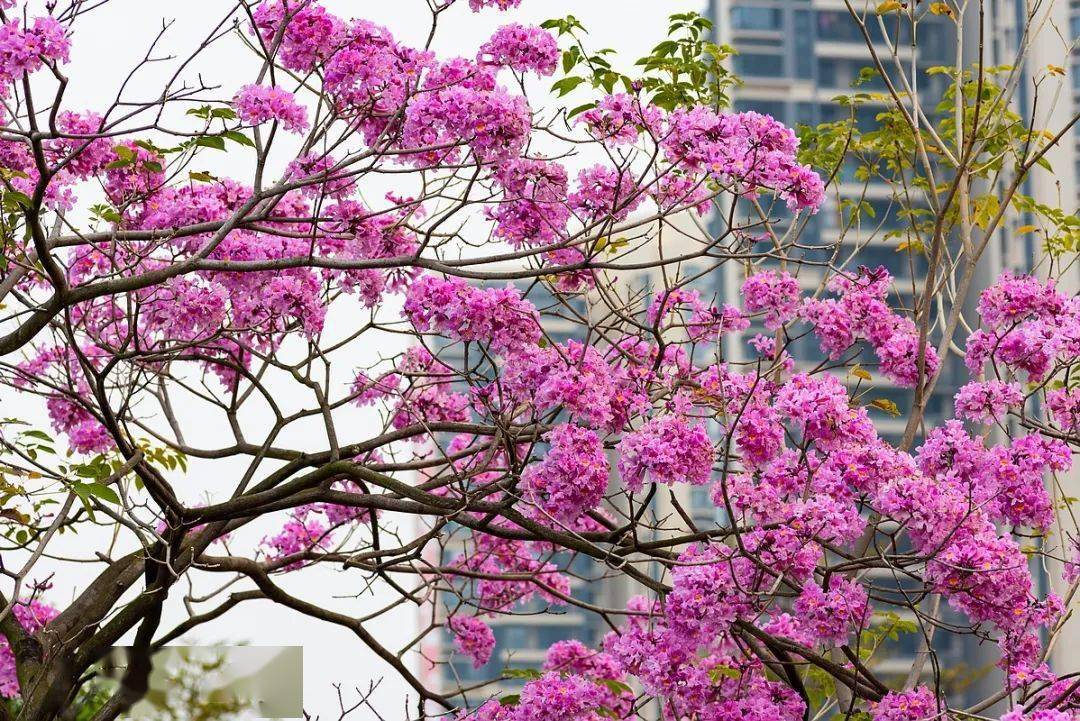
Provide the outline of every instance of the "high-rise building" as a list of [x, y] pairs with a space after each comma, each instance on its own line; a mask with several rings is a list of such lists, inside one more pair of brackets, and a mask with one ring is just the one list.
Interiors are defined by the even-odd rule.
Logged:
[[[744, 84], [732, 91], [734, 110], [765, 112], [793, 127], [844, 120], [854, 113], [857, 126], [863, 133], [877, 126], [876, 116], [888, 108], [888, 100], [866, 100], [866, 95], [887, 90], [882, 76], [863, 71], [873, 65], [865, 36], [841, 0], [712, 0], [711, 9], [718, 41], [736, 48], [733, 68]], [[913, 308], [915, 293], [922, 290], [926, 265], [924, 256], [904, 250], [905, 235], [898, 232], [905, 222], [891, 185], [872, 177], [857, 177], [853, 167], [843, 167], [837, 175], [838, 190], [808, 223], [789, 254], [793, 260], [842, 262], [857, 251], [858, 264], [873, 268], [884, 265], [896, 280], [891, 302], [899, 307]], [[917, 49], [912, 51], [910, 33], [903, 23], [889, 23], [886, 37], [872, 12], [866, 29], [895, 87], [903, 87], [892, 71], [889, 41], [906, 71], [917, 67], [920, 100], [932, 108], [941, 96], [946, 76], [924, 73], [927, 68], [955, 63], [952, 23], [946, 17], [931, 17], [919, 25]], [[945, 360], [942, 375], [926, 408], [927, 427], [932, 427], [951, 412], [951, 399], [966, 373], [960, 358], [951, 356]], [[917, 648], [918, 634], [905, 634], [884, 653], [875, 655], [874, 663], [877, 673], [907, 675]], [[940, 664], [953, 669], [982, 667], [993, 662], [983, 653], [973, 653], [947, 634], [937, 634], [936, 643]], [[898, 409], [911, 408], [914, 392], [894, 386], [875, 372], [867, 398], [892, 401]], [[744, 270], [732, 264], [716, 275], [716, 291], [728, 302], [736, 302]], [[815, 339], [808, 334], [787, 346], [798, 364], [812, 367], [823, 359]], [[872, 411], [880, 435], [894, 444], [901, 439], [907, 419]], [[789, 267], [806, 292], [819, 287], [826, 267], [811, 263]], [[851, 215], [836, 205], [850, 201], [871, 208], [857, 225], [844, 220]], [[835, 98], [857, 92], [864, 94], [859, 105], [842, 105]], [[874, 581], [883, 586], [893, 581], [891, 575]], [[777, 234], [783, 234], [785, 220], [778, 217]], [[763, 332], [764, 328], [750, 328], [748, 334]], [[862, 382], [849, 375], [848, 382]]]
[[[793, 127], [840, 120], [853, 110], [834, 101], [835, 96], [851, 93], [853, 83], [871, 62], [865, 39], [842, 0], [709, 0], [708, 10], [715, 23], [717, 40], [738, 50], [731, 65], [744, 84], [733, 91], [733, 109], [765, 112]], [[800, 237], [798, 251], [805, 260], [826, 260], [839, 242], [845, 257], [858, 247], [860, 265], [887, 267], [897, 280], [895, 302], [910, 309], [925, 270], [925, 260], [900, 248], [901, 238], [887, 234], [906, 222], [898, 213], [889, 184], [857, 181], [848, 167], [839, 174], [840, 196], [863, 200], [873, 209], [874, 234], [841, 229], [833, 200], [808, 222]], [[1080, 35], [1080, 0], [1048, 4], [1054, 9], [1039, 30], [1069, 42], [1031, 42], [1031, 56], [1024, 70], [1027, 82], [1017, 94], [1016, 105], [1026, 115], [1034, 111], [1048, 127], [1060, 126], [1080, 108], [1080, 50], [1068, 48]], [[497, 645], [492, 664], [521, 669], [538, 669], [550, 644], [564, 638], [575, 638], [594, 645], [609, 630], [599, 616], [570, 608], [541, 613], [539, 604], [493, 622]], [[929, 67], [955, 64], [958, 46], [966, 56], [976, 50], [974, 22], [967, 22], [968, 41], [958, 44], [954, 24], [947, 16], [928, 16], [919, 25], [915, 58], [908, 35], [890, 33], [905, 69], [918, 68], [918, 96], [932, 108], [942, 96], [947, 76], [922, 73]], [[970, 695], [978, 696], [998, 682], [992, 670], [996, 655], [989, 645], [941, 633], [936, 640], [938, 662], [956, 678], [967, 678]], [[1074, 133], [1049, 158], [1056, 172], [1035, 174], [1024, 192], [1073, 212], [1080, 195], [1080, 133]], [[1023, 0], [986, 0], [987, 65], [1011, 63], [1020, 34]], [[1037, 248], [1031, 238], [1018, 238], [1005, 227], [989, 252], [980, 276], [986, 284], [1007, 267], [1029, 268]], [[630, 592], [627, 582], [583, 561], [574, 593], [600, 606], [620, 607]], [[950, 354], [926, 412], [927, 428], [951, 416], [953, 396], [967, 374], [960, 357]], [[453, 687], [491, 677], [490, 671], [474, 672], [466, 659], [452, 657], [450, 640], [445, 637], [426, 652], [443, 663], [431, 671]], [[703, 276], [695, 285], [706, 295], [739, 305], [738, 291], [745, 268], [730, 262]], [[719, 518], [706, 488], [674, 488], [679, 504], [697, 527], [706, 527]], [[1036, 101], [1029, 89], [1031, 74], [1064, 67], [1067, 81], [1049, 114], [1046, 97]], [[892, 656], [876, 662], [879, 672], [907, 675], [920, 635], [912, 633], [893, 646]], [[911, 407], [911, 393], [875, 377], [873, 397], [892, 400], [898, 408]], [[798, 362], [812, 365], [822, 358], [812, 337], [794, 341], [788, 349]], [[882, 437], [895, 442], [902, 436], [906, 419], [882, 415], [877, 422]], [[870, 128], [886, 105], [870, 101], [855, 108], [860, 129]], [[808, 264], [799, 270], [799, 280], [806, 290], [817, 287], [822, 271]], [[1070, 644], [1055, 657], [1074, 668], [1080, 667], [1080, 644]], [[656, 516], [677, 516], [666, 492], [654, 500]], [[863, 75], [859, 92], [884, 91], [882, 78]], [[889, 56], [877, 22], [870, 22], [867, 29], [883, 57]], [[728, 356], [731, 361], [747, 360], [748, 352], [736, 338]], [[645, 274], [622, 280], [646, 287], [654, 280]], [[1080, 477], [1077, 473], [1073, 495], [1080, 497]], [[511, 692], [520, 682], [509, 681], [505, 692]], [[693, 268], [684, 268], [684, 276], [693, 276]], [[750, 328], [747, 336], [763, 329]]]
[[[718, 41], [735, 47], [734, 69], [745, 83], [733, 92], [734, 109], [763, 111], [792, 125], [827, 122], [844, 118], [853, 109], [833, 101], [834, 96], [850, 94], [857, 78], [859, 93], [885, 90], [881, 76], [859, 74], [873, 62], [865, 38], [843, 0], [710, 0]], [[923, 73], [929, 66], [956, 65], [958, 51], [965, 65], [975, 65], [980, 51], [978, 5], [983, 5], [983, 64], [989, 67], [1019, 64], [1013, 107], [1029, 124], [1055, 131], [1065, 126], [1080, 109], [1080, 0], [1040, 4], [1033, 19], [1025, 17], [1030, 5], [1020, 0], [990, 0], [970, 4], [970, 16], [963, 18], [964, 36], [958, 40], [954, 20], [944, 15], [924, 14], [918, 26], [917, 56], [912, 57], [909, 27], [884, 20], [905, 69], [916, 68], [918, 93], [924, 108], [933, 108], [942, 97], [947, 75]], [[904, 286], [921, 288], [922, 263], [911, 265], [897, 246], [902, 240], [879, 232], [870, 240], [857, 232], [838, 237], [836, 200], [831, 200], [803, 235], [801, 245], [860, 245], [859, 261], [866, 266], [885, 265], [898, 281], [896, 301], [911, 308]], [[1047, 155], [1052, 171], [1037, 167], [1020, 191], [1038, 201], [1075, 214], [1080, 192], [1080, 132], [1075, 130]], [[1021, 219], [997, 231], [979, 269], [978, 280], [984, 287], [1007, 268], [1026, 272], [1043, 251], [1033, 234], [1015, 232], [1025, 221]], [[973, 681], [967, 687], [972, 697], [1001, 687], [991, 667], [995, 654], [967, 639], [950, 642], [941, 633], [936, 639], [944, 668], [970, 669]], [[852, 183], [843, 169], [839, 176], [842, 197], [868, 199], [875, 208], [874, 228], [885, 231], [901, 224], [890, 200], [894, 189], [883, 183]], [[951, 354], [925, 414], [928, 428], [951, 413], [953, 393], [968, 375], [959, 357]], [[853, 6], [868, 13], [867, 29], [880, 58], [888, 65], [890, 55], [874, 10], [878, 3], [858, 2]], [[1063, 670], [1080, 668], [1080, 644], [1057, 642], [1051, 662]], [[878, 670], [906, 672], [915, 648], [902, 646]], [[854, 110], [859, 128], [872, 128], [883, 105], [870, 101]], [[737, 292], [740, 268], [719, 276], [720, 293], [731, 299]], [[910, 407], [910, 391], [878, 387], [873, 394], [894, 400], [900, 408]], [[882, 436], [893, 440], [904, 424], [884, 419], [877, 422]], [[1062, 286], [1075, 293], [1080, 287], [1080, 268], [1072, 267]], [[1080, 495], [1080, 470], [1065, 480], [1071, 496]], [[814, 287], [820, 274], [804, 269], [799, 276], [804, 286]], [[812, 359], [816, 348], [792, 348], [797, 358]], [[1052, 585], [1053, 579], [1040, 569], [1039, 582]], [[1064, 532], [1077, 529], [1056, 529], [1058, 538]]]

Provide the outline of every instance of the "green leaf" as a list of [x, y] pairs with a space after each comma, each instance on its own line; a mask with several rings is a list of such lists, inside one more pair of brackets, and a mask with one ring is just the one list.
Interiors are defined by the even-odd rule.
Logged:
[[92, 505], [90, 501], [90, 493], [87, 484], [79, 483], [71, 483], [71, 489], [79, 498], [88, 514], [89, 518], [93, 521], [95, 518]]
[[200, 147], [205, 147], [225, 151], [225, 143], [224, 138], [217, 136], [202, 136], [196, 139], [196, 145]]
[[737, 669], [722, 665], [719, 665], [710, 669], [709, 674], [710, 679], [715, 683], [719, 683], [723, 678], [739, 679], [743, 674]]
[[503, 674], [504, 678], [522, 679], [529, 680], [533, 680], [541, 678], [543, 674], [539, 671], [531, 668], [525, 669], [506, 669]]
[[552, 86], [552, 90], [558, 92], [560, 97], [568, 94], [580, 85], [585, 82], [585, 79], [580, 77], [567, 77], [555, 82]]
[[901, 412], [896, 403], [889, 399], [879, 398], [871, 401], [869, 406], [876, 408], [885, 412], [891, 416], [896, 417], [900, 416]]
[[113, 151], [117, 156], [120, 161], [133, 162], [136, 157], [136, 153], [129, 147], [125, 145], [117, 145], [113, 147]]
[[1000, 202], [996, 195], [985, 195], [975, 199], [973, 220], [978, 227], [985, 230], [998, 212], [1000, 207]]
[[597, 104], [596, 102], [590, 102], [578, 106], [570, 110], [567, 115], [568, 119], [572, 118], [579, 114], [588, 110], [595, 108]]
[[223, 132], [223, 136], [239, 144], [249, 147], [255, 147], [255, 143], [241, 132], [233, 130]]
[[599, 679], [598, 681], [603, 685], [609, 689], [612, 693], [617, 694], [633, 693], [633, 689], [626, 684], [616, 680], [610, 679]]
[[191, 180], [197, 182], [214, 182], [218, 179], [208, 172], [202, 171], [192, 171], [188, 173]]
[[14, 190], [5, 191], [3, 200], [5, 208], [13, 212], [21, 209], [25, 210], [32, 208], [32, 201], [30, 197], [20, 191]]
[[101, 499], [102, 500], [114, 504], [120, 504], [120, 498], [114, 490], [103, 484], [98, 482], [93, 482], [86, 485], [89, 494]]
[[501, 705], [506, 706], [513, 706], [517, 705], [520, 701], [520, 694], [508, 694], [500, 697], [499, 701]]

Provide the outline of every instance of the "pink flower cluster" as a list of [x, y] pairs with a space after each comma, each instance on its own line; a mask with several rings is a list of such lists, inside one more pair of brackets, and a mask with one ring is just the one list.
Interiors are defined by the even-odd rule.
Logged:
[[[52, 606], [39, 600], [32, 600], [28, 602], [20, 601], [15, 603], [11, 612], [25, 631], [31, 634], [37, 634], [60, 613]], [[7, 639], [0, 636], [0, 697], [7, 699], [13, 699], [19, 697], [20, 687], [16, 672], [15, 655]]]
[[764, 326], [774, 331], [795, 317], [799, 309], [800, 289], [797, 280], [786, 272], [764, 271], [751, 276], [743, 283], [742, 292], [746, 309], [752, 313], [765, 312]]
[[646, 199], [646, 195], [638, 188], [633, 174], [628, 171], [622, 171], [599, 164], [580, 171], [577, 180], [577, 189], [568, 196], [567, 203], [578, 219], [585, 225], [591, 225], [602, 220], [613, 222], [623, 221]]
[[65, 63], [69, 61], [71, 45], [67, 31], [61, 23], [51, 16], [36, 17], [27, 27], [15, 18], [0, 26], [0, 81], [3, 85], [5, 97], [8, 85], [25, 74], [33, 73], [42, 68], [44, 62], [53, 63]]
[[1005, 713], [999, 721], [1076, 721], [1076, 714], [1072, 712], [1049, 709], [1044, 709], [1036, 710], [1029, 714], [1024, 713], [1023, 709], [1018, 709]]
[[684, 327], [691, 341], [696, 342], [713, 343], [725, 334], [746, 329], [750, 323], [737, 308], [726, 304], [720, 308], [708, 304], [697, 290], [676, 289], [657, 293], [646, 312], [648, 324], [661, 327]]
[[608, 654], [590, 649], [579, 641], [573, 640], [558, 641], [548, 649], [543, 667], [544, 671], [558, 673], [563, 675], [572, 674], [579, 676], [597, 685], [600, 690], [600, 708], [624, 718], [633, 706], [634, 694], [625, 683], [626, 675], [616, 660]]
[[529, 27], [514, 23], [498, 28], [491, 38], [480, 48], [477, 58], [480, 63], [509, 67], [520, 73], [531, 71], [544, 76], [553, 75], [560, 56], [556, 40], [549, 32], [537, 27]]
[[[838, 276], [829, 283], [829, 289], [840, 296], [836, 299], [806, 300], [801, 313], [803, 318], [812, 323], [823, 350], [833, 359], [837, 359], [861, 336], [874, 348], [880, 362], [880, 368], [884, 375], [902, 387], [914, 387], [919, 381], [919, 333], [913, 321], [892, 311], [885, 301], [892, 283], [891, 275], [882, 267], [872, 270], [861, 268], [857, 278]], [[936, 351], [928, 340], [924, 355], [924, 375], [928, 377], [935, 374], [940, 364]]]
[[1046, 404], [1056, 423], [1067, 433], [1080, 434], [1080, 387], [1054, 389], [1046, 394]]
[[418, 88], [420, 75], [434, 60], [430, 52], [410, 48], [397, 42], [388, 29], [363, 19], [354, 19], [346, 24], [331, 54], [323, 63], [323, 86], [340, 112], [359, 121], [370, 143], [385, 130], [391, 118], [398, 114]]
[[935, 717], [938, 712], [938, 705], [933, 690], [921, 685], [909, 691], [891, 692], [885, 695], [872, 709], [872, 715], [873, 721], [910, 721], [914, 719], [929, 719]]
[[495, 235], [517, 248], [527, 245], [539, 245], [553, 243], [564, 236], [570, 212], [565, 202], [568, 188], [566, 168], [556, 163], [539, 159], [519, 158], [508, 161], [497, 168], [494, 178], [503, 193], [503, 200], [493, 208], [486, 208], [485, 212], [496, 224]]
[[824, 200], [824, 183], [809, 166], [800, 165], [794, 157], [799, 143], [793, 132], [771, 117], [753, 112], [721, 114], [707, 108], [696, 107], [691, 109], [677, 109], [671, 113], [661, 145], [669, 162], [689, 172], [704, 172], [722, 184], [733, 185], [738, 192], [752, 196], [762, 191], [770, 191], [785, 201], [791, 210], [808, 209], [814, 213]]
[[514, 704], [504, 704], [497, 700], [490, 700], [477, 710], [474, 715], [462, 714], [458, 718], [479, 721], [601, 721], [603, 693], [602, 687], [580, 676], [549, 673], [539, 678], [526, 683]]
[[474, 668], [479, 668], [483, 666], [490, 660], [496, 641], [491, 628], [479, 618], [456, 614], [449, 617], [447, 621], [447, 627], [453, 633], [456, 650], [472, 659]]
[[503, 162], [519, 155], [531, 131], [532, 116], [527, 101], [500, 88], [482, 92], [461, 85], [421, 94], [407, 107], [402, 134], [402, 143], [419, 165], [457, 162], [459, 145], [467, 145], [478, 163]]
[[813, 583], [807, 583], [794, 605], [795, 618], [801, 631], [815, 642], [838, 646], [847, 643], [852, 636], [857, 634], [869, 624], [870, 610], [867, 595], [861, 584], [838, 576], [831, 576], [827, 591]]
[[537, 595], [551, 603], [564, 604], [558, 594], [569, 595], [570, 590], [569, 579], [560, 572], [557, 564], [540, 559], [545, 550], [538, 545], [534, 547], [527, 543], [483, 534], [474, 534], [473, 539], [474, 547], [455, 561], [455, 565], [479, 576], [473, 585], [478, 605], [484, 613], [495, 613], [507, 610], [515, 604], [528, 601]]
[[277, 59], [288, 69], [301, 72], [310, 72], [316, 65], [326, 60], [343, 40], [344, 23], [316, 3], [309, 0], [298, 2], [288, 2], [281, 0], [264, 0], [255, 9], [254, 16], [256, 32], [268, 50], [275, 50], [273, 44], [280, 35], [280, 41], [277, 47]]
[[[372, 512], [366, 508], [335, 503], [314, 503], [297, 507], [277, 533], [263, 538], [261, 544], [269, 562], [273, 563], [287, 557], [300, 556], [307, 553], [322, 552], [329, 548], [336, 530], [362, 522], [370, 522]], [[337, 481], [331, 490], [360, 495], [363, 490], [353, 481]], [[306, 566], [303, 557], [292, 560], [281, 568], [285, 571], [292, 571]]]
[[929, 556], [924, 574], [928, 582], [974, 623], [993, 623], [1000, 631], [1001, 662], [1013, 684], [1022, 685], [1047, 676], [1046, 668], [1040, 662], [1038, 628], [1052, 623], [1060, 611], [1060, 602], [1052, 593], [1041, 601], [1036, 595], [1027, 559], [1011, 536], [999, 534], [996, 524], [1005, 521], [1015, 525], [1048, 526], [1054, 516], [1044, 482], [1046, 471], [1067, 469], [1072, 461], [1068, 450], [1061, 442], [1035, 435], [1023, 436], [1008, 447], [988, 448], [967, 434], [959, 421], [951, 421], [931, 431], [918, 453], [918, 473], [894, 476], [875, 490], [873, 505], [884, 514], [904, 524], [916, 550]]
[[522, 347], [507, 357], [500, 380], [501, 402], [505, 405], [529, 404], [536, 413], [543, 413], [556, 408], [562, 408], [572, 421], [592, 428], [613, 431], [622, 428], [633, 414], [649, 407], [642, 380], [635, 375], [636, 368], [611, 363], [593, 346], [587, 346], [573, 340], [563, 344], [542, 348], [536, 345]]
[[981, 294], [978, 308], [985, 327], [973, 332], [967, 341], [965, 362], [973, 375], [980, 374], [987, 362], [1002, 370], [1026, 373], [1031, 381], [1040, 381], [1050, 373], [1058, 362], [1070, 363], [1080, 356], [1080, 296], [1068, 297], [1055, 289], [1053, 283], [1043, 283], [1030, 276], [1019, 276], [1005, 272], [996, 283]]
[[[749, 569], [733, 560], [705, 565], [689, 566], [693, 574], [676, 579], [675, 595], [684, 585], [687, 590], [686, 603], [673, 607], [669, 604], [661, 614], [659, 606], [639, 597], [631, 600], [627, 609], [636, 613], [616, 632], [609, 633], [604, 644], [606, 652], [638, 679], [647, 694], [665, 699], [674, 718], [692, 718], [720, 721], [727, 719], [748, 719], [754, 721], [794, 721], [801, 718], [805, 707], [798, 694], [782, 683], [768, 680], [761, 662], [757, 658], [744, 656], [723, 630], [746, 608], [746, 596], [738, 596], [731, 574], [741, 574]], [[706, 551], [703, 559], [698, 553], [684, 554], [681, 560], [700, 563], [717, 558], [716, 551]], [[740, 579], [757, 587], [751, 574]]]
[[957, 415], [972, 421], [987, 424], [1001, 421], [1005, 416], [1009, 408], [1021, 406], [1025, 397], [1017, 384], [1005, 383], [1001, 381], [989, 381], [987, 382], [971, 382], [962, 387], [955, 396], [955, 407]]
[[688, 483], [694, 485], [703, 485], [709, 482], [712, 471], [714, 452], [712, 443], [704, 426], [690, 422], [673, 414], [650, 419], [640, 428], [624, 436], [617, 446], [619, 457], [618, 467], [627, 488], [633, 491], [639, 491], [646, 481], [671, 485], [678, 483]]
[[277, 86], [244, 85], [233, 98], [233, 104], [241, 120], [250, 125], [259, 125], [273, 120], [280, 121], [286, 130], [298, 133], [305, 131], [309, 125], [305, 109], [297, 102], [293, 94]]
[[535, 345], [540, 337], [539, 317], [532, 304], [521, 298], [519, 291], [513, 287], [480, 289], [459, 278], [442, 279], [432, 275], [424, 275], [411, 284], [406, 296], [404, 312], [417, 330], [423, 332], [434, 330], [457, 341], [486, 343], [495, 353], [503, 353]]
[[638, 140], [643, 130], [655, 137], [662, 133], [662, 115], [659, 109], [642, 101], [640, 97], [627, 94], [606, 95], [595, 107], [580, 114], [574, 122], [585, 126], [591, 136], [611, 146], [631, 144]]
[[552, 446], [540, 461], [529, 466], [522, 476], [522, 490], [525, 498], [535, 504], [540, 511], [560, 521], [574, 521], [583, 513], [596, 507], [602, 499], [608, 480], [608, 464], [601, 439], [594, 431], [571, 424], [560, 424], [544, 437]]
[[[503, 11], [520, 6], [521, 0], [469, 0], [469, 6], [475, 13], [486, 7], [492, 7]], [[455, 0], [448, 0], [448, 4]]]

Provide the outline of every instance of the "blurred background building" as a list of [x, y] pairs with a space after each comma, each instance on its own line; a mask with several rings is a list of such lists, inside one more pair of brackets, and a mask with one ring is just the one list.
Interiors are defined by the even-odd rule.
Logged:
[[[854, 111], [834, 98], [851, 93], [862, 69], [872, 64], [864, 38], [842, 0], [710, 0], [708, 11], [715, 24], [716, 40], [738, 50], [731, 67], [744, 83], [732, 93], [734, 110], [765, 112], [793, 127], [841, 120]], [[889, 184], [856, 180], [852, 166], [840, 169], [840, 196], [865, 199], [873, 209], [873, 233], [841, 232], [838, 209], [833, 198], [807, 224], [801, 235], [799, 253], [807, 260], [826, 261], [841, 240], [843, 258], [859, 247], [859, 264], [886, 267], [897, 280], [893, 301], [911, 309], [914, 287], [921, 290], [926, 259], [901, 248], [902, 236], [887, 237], [906, 221], [897, 214]], [[475, 672], [467, 659], [453, 656], [449, 636], [427, 650], [428, 656], [443, 663], [430, 670], [451, 687], [489, 678], [500, 665], [513, 669], [538, 669], [550, 644], [569, 637], [594, 645], [610, 630], [599, 616], [571, 608], [550, 608], [539, 602], [515, 616], [492, 619], [497, 645], [491, 664]], [[1044, 127], [1060, 128], [1080, 109], [1080, 0], [1050, 2], [1033, 24], [1040, 29], [1040, 42], [1034, 42], [1016, 94], [1015, 108], [1028, 119], [1033, 111]], [[932, 109], [941, 98], [948, 76], [921, 73], [929, 67], [955, 64], [959, 46], [968, 63], [978, 60], [976, 2], [971, 17], [965, 19], [966, 37], [959, 43], [952, 19], [928, 14], [918, 27], [917, 57], [912, 57], [910, 37], [900, 33], [898, 54], [906, 67], [919, 67], [919, 95], [925, 107]], [[935, 640], [940, 665], [948, 670], [956, 702], [1000, 689], [994, 646], [950, 634], [938, 634]], [[1054, 172], [1036, 172], [1021, 191], [1073, 213], [1080, 197], [1080, 135], [1077, 131], [1048, 156]], [[1022, 37], [1016, 29], [1024, 26], [1024, 0], [986, 0], [984, 64], [1013, 64]], [[1041, 248], [1033, 234], [1015, 234], [1017, 223], [998, 232], [979, 273], [983, 287], [1007, 268], [1028, 269]], [[951, 416], [953, 395], [968, 376], [961, 357], [950, 353], [927, 409], [927, 428]], [[729, 262], [696, 283], [703, 295], [736, 305], [744, 267]], [[621, 607], [631, 591], [625, 582], [618, 579], [577, 582], [573, 595], [600, 606]], [[710, 527], [719, 519], [707, 487], [673, 489], [677, 500], [698, 528]], [[920, 634], [906, 634], [876, 666], [881, 673], [907, 675]], [[911, 408], [912, 392], [889, 385], [885, 379], [874, 376], [872, 397], [892, 400], [899, 409]], [[814, 339], [809, 336], [788, 347], [798, 363], [812, 365], [823, 359]], [[876, 418], [880, 434], [892, 443], [900, 440], [907, 418], [879, 414]], [[1080, 668], [1080, 644], [1060, 643], [1053, 662], [1061, 667]], [[854, 109], [860, 129], [872, 128], [885, 103], [867, 102]], [[857, 9], [869, 8], [869, 30], [883, 60], [890, 56], [872, 12], [877, 3], [857, 1]], [[1045, 97], [1031, 91], [1032, 83], [1054, 67], [1063, 68], [1067, 81], [1045, 82]], [[818, 286], [822, 272], [802, 265], [798, 276], [805, 290]], [[656, 516], [675, 515], [666, 488], [654, 501]], [[885, 91], [883, 79], [873, 75], [859, 84], [858, 92]], [[736, 338], [727, 357], [733, 361], [748, 359], [748, 347]], [[581, 560], [579, 573], [600, 579], [604, 572]], [[625, 280], [646, 290], [652, 279], [642, 276]], [[505, 690], [511, 692], [521, 682], [508, 681]], [[1080, 497], [1080, 474], [1074, 473], [1077, 493]], [[533, 287], [529, 299], [542, 306]], [[785, 230], [783, 215], [777, 224], [778, 234]], [[764, 331], [752, 326], [743, 337]], [[1052, 582], [1043, 572], [1042, 583]]]

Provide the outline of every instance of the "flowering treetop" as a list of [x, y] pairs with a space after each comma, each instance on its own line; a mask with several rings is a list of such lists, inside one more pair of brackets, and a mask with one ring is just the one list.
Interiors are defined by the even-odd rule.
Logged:
[[[1045, 272], [1004, 274], [977, 296], [977, 316], [962, 316], [984, 238], [972, 240], [968, 191], [987, 179], [986, 153], [1014, 161], [1001, 211], [976, 224], [987, 239], [1002, 221], [1022, 180], [1058, 138], [1022, 129], [1002, 151], [999, 104], [963, 133], [914, 123], [903, 101], [881, 116], [895, 139], [937, 145], [944, 168], [891, 161], [881, 137], [846, 126], [847, 141], [891, 183], [914, 178], [906, 248], [925, 251], [926, 283], [905, 307], [892, 272], [842, 255], [864, 204], [840, 204], [841, 240], [815, 248], [799, 234], [824, 204], [841, 126], [816, 129], [811, 148], [771, 116], [727, 110], [726, 49], [707, 42], [708, 22], [693, 14], [672, 16], [671, 36], [627, 76], [585, 45], [577, 19], [501, 26], [473, 53], [451, 58], [400, 42], [388, 28], [302, 0], [239, 1], [211, 37], [248, 46], [258, 61], [250, 81], [225, 93], [173, 82], [155, 102], [67, 108], [64, 74], [83, 8], [0, 2], [5, 120], [0, 137], [4, 251], [0, 381], [41, 407], [53, 434], [9, 421], [2, 429], [10, 587], [5, 589], [0, 694], [19, 699], [18, 718], [54, 718], [80, 706], [102, 721], [120, 716], [145, 694], [155, 649], [244, 602], [261, 598], [350, 631], [413, 689], [418, 716], [452, 713], [490, 720], [635, 718], [655, 702], [664, 718], [706, 721], [868, 716], [878, 721], [969, 717], [1007, 698], [1007, 721], [1073, 719], [1080, 704], [1078, 683], [1047, 665], [1048, 638], [1060, 633], [1079, 574], [1057, 484], [1080, 443], [1080, 301]], [[432, 689], [412, 670], [412, 654], [444, 626], [458, 655], [500, 682], [491, 618], [515, 614], [526, 601], [599, 613], [612, 630], [595, 649], [571, 638], [553, 645], [517, 694], [492, 699], [488, 684]], [[330, 563], [427, 609], [433, 623], [404, 650], [386, 648], [372, 623], [283, 588], [278, 576]], [[1005, 691], [972, 707], [958, 709], [931, 659], [936, 637], [966, 634], [996, 645]], [[118, 539], [89, 558], [103, 568], [63, 609], [50, 606], [41, 561], [59, 531], [109, 525]], [[116, 642], [131, 635], [132, 661], [116, 688], [89, 695], [80, 679]], [[928, 398], [957, 354], [971, 377], [955, 394], [955, 420], [926, 425]], [[603, 608], [575, 596], [581, 574], [593, 581], [623, 575], [640, 590], [624, 608]], [[906, 680], [884, 676], [875, 666], [898, 630], [921, 635], [922, 647]], [[880, 436], [872, 415], [901, 411], [894, 401], [865, 398], [880, 384], [913, 392], [900, 440]], [[702, 528], [678, 503], [679, 488], [705, 486], [721, 520]], [[431, 38], [446, 14], [507, 10], [514, 0], [431, 1]], [[555, 74], [553, 93], [589, 96], [574, 109], [542, 107], [534, 83]], [[1047, 592], [1031, 575], [1030, 554], [1056, 564], [1066, 592]], [[712, 283], [729, 265], [739, 267], [739, 302], [719, 298]], [[205, 168], [222, 152], [243, 153], [245, 173], [233, 178]], [[406, 350], [372, 364], [369, 348], [404, 335]], [[956, 72], [957, 99], [982, 107], [970, 76]], [[202, 434], [192, 409], [214, 417], [220, 432]], [[795, 341], [806, 338], [814, 356], [798, 357]], [[887, 242], [869, 230], [855, 245]], [[951, 260], [955, 233], [965, 258]]]

